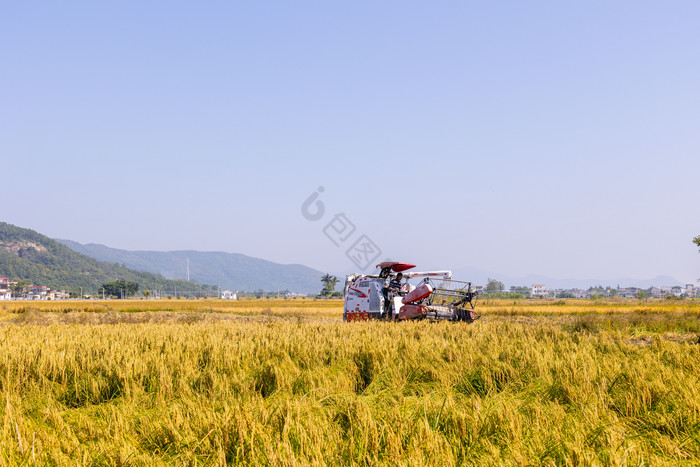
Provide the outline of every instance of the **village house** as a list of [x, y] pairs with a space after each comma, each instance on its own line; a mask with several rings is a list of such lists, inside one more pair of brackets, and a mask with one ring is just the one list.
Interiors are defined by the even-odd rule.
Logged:
[[221, 291], [221, 299], [230, 300], [235, 300], [237, 299], [237, 295], [236, 293], [229, 290], [223, 290], [225, 291]]
[[66, 300], [70, 298], [70, 296], [68, 292], [62, 291], [54, 291], [52, 292], [53, 296], [52, 299], [57, 300]]
[[685, 284], [685, 287], [682, 292], [682, 295], [688, 297], [695, 297], [699, 290], [695, 288], [694, 284]]
[[49, 290], [47, 286], [36, 286], [34, 285], [29, 288], [29, 290], [27, 298], [33, 300], [44, 300], [47, 298], [47, 294]]
[[659, 287], [652, 287], [651, 291], [652, 297], [657, 298], [664, 298], [670, 295], [680, 297], [684, 291], [678, 286], [661, 286]]
[[0, 300], [11, 300], [12, 296], [10, 288], [10, 285], [9, 278], [4, 277], [0, 277]]
[[545, 284], [532, 284], [531, 289], [531, 296], [534, 297], [545, 297], [547, 296], [549, 292]]
[[575, 298], [581, 299], [584, 298], [589, 298], [589, 294], [586, 290], [575, 288], [571, 289], [567, 292], [571, 293]]
[[616, 291], [616, 295], [623, 298], [634, 298], [638, 295], [637, 294], [642, 290], [634, 287], [619, 288], [619, 286]]
[[299, 298], [306, 297], [306, 294], [297, 293], [291, 292], [287, 293], [285, 295], [286, 298]]

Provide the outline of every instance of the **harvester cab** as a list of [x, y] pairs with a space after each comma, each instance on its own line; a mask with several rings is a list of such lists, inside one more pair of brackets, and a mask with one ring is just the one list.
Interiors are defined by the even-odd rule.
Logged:
[[344, 291], [344, 309], [343, 320], [350, 321], [375, 319], [398, 320], [418, 320], [422, 319], [460, 321], [472, 322], [480, 316], [474, 310], [476, 300], [478, 293], [472, 289], [471, 282], [453, 281], [451, 271], [406, 272], [416, 266], [412, 264], [397, 262], [384, 262], [377, 265], [379, 272], [375, 275], [353, 274], [346, 276]]

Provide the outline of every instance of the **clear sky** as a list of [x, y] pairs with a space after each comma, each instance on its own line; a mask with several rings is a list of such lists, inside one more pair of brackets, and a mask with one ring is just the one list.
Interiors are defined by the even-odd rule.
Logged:
[[[513, 276], [537, 273], [559, 278], [648, 278], [664, 274], [689, 283], [700, 277], [700, 255], [690, 240], [700, 233], [700, 1], [464, 2], [177, 2], [4, 2], [0, 15], [0, 186], [4, 199], [1, 220], [55, 237], [134, 250], [216, 250], [242, 253], [284, 263], [300, 263], [331, 272], [355, 268], [344, 252], [363, 235], [381, 249], [380, 259], [395, 258], [430, 268], [480, 268]], [[314, 222], [301, 215], [301, 204], [322, 185], [323, 218]], [[323, 229], [341, 212], [356, 230], [336, 229], [336, 247]]]

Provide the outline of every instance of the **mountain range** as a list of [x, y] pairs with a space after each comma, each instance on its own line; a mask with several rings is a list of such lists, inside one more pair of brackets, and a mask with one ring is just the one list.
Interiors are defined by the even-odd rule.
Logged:
[[[102, 261], [122, 264], [130, 268], [159, 274], [172, 279], [185, 277], [188, 259], [189, 261], [190, 277], [201, 282], [216, 284], [223, 288], [251, 291], [259, 289], [268, 290], [288, 290], [301, 293], [317, 293], [321, 286], [320, 280], [323, 272], [300, 264], [285, 265], [241, 254], [220, 252], [203, 252], [190, 250], [162, 252], [156, 251], [133, 251], [117, 249], [97, 244], [81, 244], [73, 241], [58, 239], [58, 241], [78, 252]], [[453, 277], [458, 280], [463, 280], [485, 285], [489, 277], [503, 282], [506, 286], [529, 286], [534, 283], [545, 283], [549, 289], [567, 289], [574, 288], [587, 289], [592, 286], [615, 287], [637, 287], [645, 289], [650, 287], [663, 285], [670, 286], [684, 285], [674, 278], [662, 275], [647, 279], [621, 278], [604, 280], [598, 279], [555, 278], [539, 274], [532, 274], [525, 276], [511, 276], [474, 268], [465, 267], [453, 269]]]
[[676, 279], [669, 276], [661, 275], [648, 279], [623, 278], [607, 279], [584, 279], [568, 278], [562, 279], [549, 277], [541, 274], [532, 274], [521, 277], [505, 275], [473, 268], [460, 268], [453, 271], [454, 279], [471, 281], [476, 284], [486, 285], [488, 278], [492, 278], [505, 284], [507, 288], [511, 286], [530, 286], [534, 284], [545, 284], [550, 289], [570, 289], [574, 288], [585, 289], [596, 286], [609, 287], [634, 287], [645, 289], [654, 286], [680, 286], [685, 285]]
[[80, 253], [54, 240], [32, 230], [0, 222], [0, 276], [23, 282], [28, 285], [43, 285], [55, 290], [76, 291], [81, 288], [84, 294], [97, 294], [103, 284], [119, 280], [139, 283], [139, 290], [156, 290], [168, 293], [173, 291], [182, 292], [195, 292], [216, 293], [216, 287], [182, 280], [169, 280], [161, 275], [143, 271], [136, 271], [112, 262], [101, 261]]
[[[322, 271], [298, 264], [285, 265], [241, 254], [221, 252], [203, 252], [190, 250], [161, 252], [157, 251], [132, 251], [113, 248], [97, 244], [83, 244], [68, 240], [53, 240], [32, 230], [0, 222], [0, 276], [23, 280], [57, 289], [82, 287], [86, 293], [96, 293], [103, 283], [119, 279], [138, 282], [142, 289], [152, 289], [190, 291], [202, 291], [202, 284], [211, 284], [209, 290], [217, 288], [244, 291], [267, 290], [287, 290], [299, 293], [317, 293], [321, 287]], [[509, 286], [528, 286], [534, 283], [544, 283], [550, 288], [586, 288], [597, 285], [645, 288], [662, 285], [684, 285], [673, 277], [659, 276], [646, 280], [623, 278], [610, 280], [588, 279], [558, 279], [536, 274], [520, 277], [513, 277], [473, 268], [458, 268], [453, 270], [454, 278], [485, 285], [488, 278], [494, 278]], [[191, 281], [185, 281], [188, 267]]]
[[63, 239], [56, 240], [77, 252], [102, 261], [121, 264], [132, 269], [160, 274], [169, 279], [185, 278], [189, 261], [189, 273], [190, 279], [205, 283], [216, 284], [225, 289], [244, 291], [251, 291], [262, 289], [266, 291], [283, 290], [305, 294], [318, 293], [322, 287], [321, 279], [323, 272], [298, 264], [281, 264], [236, 253], [216, 252], [203, 252], [190, 250], [172, 251], [133, 251], [117, 249], [95, 243], [83, 244]]

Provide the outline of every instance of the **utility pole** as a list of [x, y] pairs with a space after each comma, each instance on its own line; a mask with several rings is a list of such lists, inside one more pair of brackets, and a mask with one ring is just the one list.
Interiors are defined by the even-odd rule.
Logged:
[[189, 258], [186, 258], [186, 279], [189, 283], [190, 279]]

